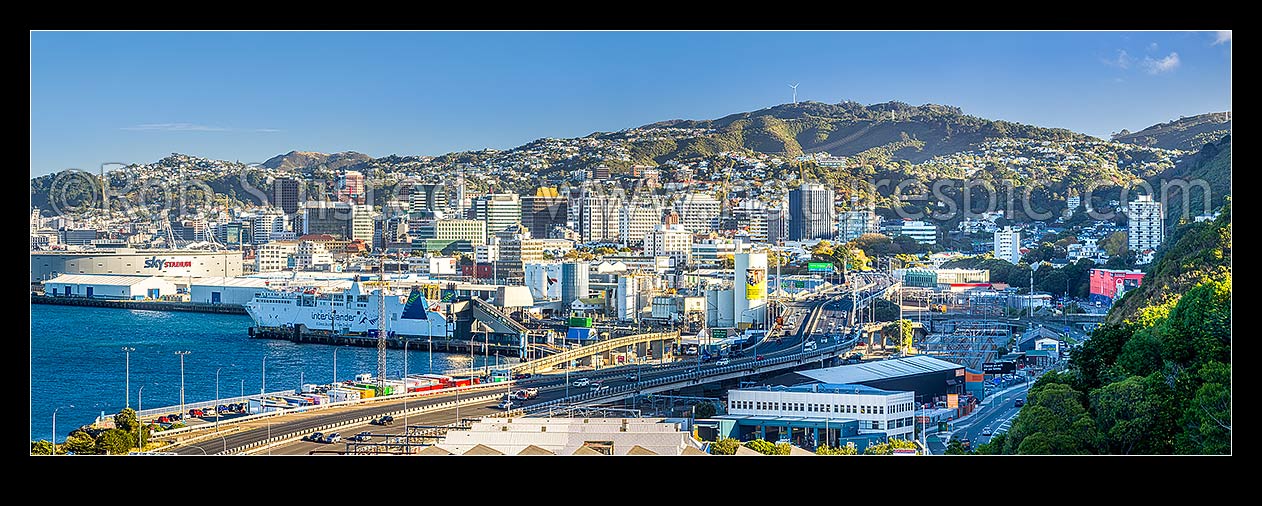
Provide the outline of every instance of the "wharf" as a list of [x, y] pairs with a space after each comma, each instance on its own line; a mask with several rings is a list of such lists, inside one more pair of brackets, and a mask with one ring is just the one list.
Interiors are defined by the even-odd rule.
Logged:
[[[291, 329], [266, 329], [250, 328], [251, 338], [286, 340], [297, 343], [311, 343], [368, 347], [377, 347], [377, 338], [363, 335], [333, 334], [326, 331], [314, 331], [298, 332]], [[432, 342], [433, 352], [454, 353], [468, 353], [472, 345], [476, 354], [482, 354], [485, 345], [486, 352], [493, 355], [497, 353], [502, 356], [519, 356], [520, 348], [516, 346], [507, 346], [495, 343], [485, 344], [481, 339], [467, 340], [455, 339], [447, 337], [433, 337]], [[393, 337], [386, 339], [386, 348], [402, 349], [406, 340], [408, 349], [415, 351], [429, 351], [431, 344], [431, 340], [420, 337], [405, 339]]]
[[31, 304], [42, 304], [112, 308], [136, 310], [173, 311], [226, 314], [247, 314], [243, 306], [235, 304], [218, 304], [183, 302], [122, 300], [79, 297], [59, 297], [31, 294]]

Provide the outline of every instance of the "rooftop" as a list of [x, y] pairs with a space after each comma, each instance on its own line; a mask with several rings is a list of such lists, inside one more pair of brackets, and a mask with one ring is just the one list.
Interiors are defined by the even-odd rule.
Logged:
[[888, 395], [894, 395], [901, 392], [883, 390], [863, 385], [854, 384], [816, 383], [803, 385], [789, 386], [774, 385], [734, 389], [730, 391], [764, 391], [787, 392], [807, 392], [841, 394]]
[[798, 374], [826, 384], [847, 384], [908, 376], [927, 373], [963, 369], [962, 365], [923, 355], [909, 357], [901, 358], [803, 371], [796, 372]]

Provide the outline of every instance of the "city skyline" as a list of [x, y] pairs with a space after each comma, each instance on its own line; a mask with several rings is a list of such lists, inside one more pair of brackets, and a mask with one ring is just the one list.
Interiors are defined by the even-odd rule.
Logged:
[[31, 177], [74, 167], [94, 171], [107, 162], [146, 163], [175, 152], [255, 163], [292, 150], [330, 152], [353, 150], [377, 157], [393, 154], [435, 155], [485, 147], [507, 149], [544, 137], [578, 137], [597, 131], [615, 131], [669, 119], [711, 119], [792, 102], [795, 90], [797, 101], [935, 103], [962, 107], [965, 114], [1077, 131], [1103, 138], [1124, 128], [1133, 131], [1183, 116], [1230, 110], [1230, 32], [1173, 32], [31, 32]]

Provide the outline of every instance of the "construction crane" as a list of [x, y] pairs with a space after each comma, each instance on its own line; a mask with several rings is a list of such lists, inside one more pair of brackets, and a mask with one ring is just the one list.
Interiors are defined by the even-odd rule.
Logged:
[[378, 376], [377, 383], [381, 392], [385, 392], [386, 358], [386, 311], [385, 307], [386, 303], [385, 295], [384, 268], [385, 255], [383, 251], [379, 257], [380, 261], [379, 266], [378, 310], [377, 363]]

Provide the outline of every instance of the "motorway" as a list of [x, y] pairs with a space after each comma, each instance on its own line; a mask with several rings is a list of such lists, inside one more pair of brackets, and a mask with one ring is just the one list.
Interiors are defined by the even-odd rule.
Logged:
[[[288, 434], [307, 435], [326, 425], [355, 422], [345, 427], [324, 430], [325, 433], [338, 432], [345, 438], [365, 430], [378, 434], [403, 434], [403, 416], [396, 416], [395, 425], [388, 427], [372, 426], [357, 420], [403, 410], [405, 399], [400, 398], [369, 403], [290, 413], [275, 417], [223, 425], [224, 431], [215, 436], [210, 428], [188, 433], [198, 439], [164, 450], [186, 455], [226, 453], [253, 443]], [[698, 369], [705, 371], [719, 366], [714, 362], [701, 363], [686, 359], [666, 364], [631, 364], [592, 370], [570, 371], [569, 375], [556, 372], [489, 388], [479, 388], [460, 394], [462, 398], [478, 397], [525, 387], [539, 388], [539, 397], [523, 403], [514, 402], [515, 409], [590, 392], [594, 388], [571, 386], [577, 378], [599, 379], [606, 388], [635, 384], [636, 380], [629, 376], [638, 371], [638, 381], [645, 381]], [[821, 348], [837, 337], [819, 333], [825, 310], [815, 311], [830, 301], [827, 297], [821, 296], [805, 302], [787, 304], [786, 322], [791, 320], [796, 324], [787, 327], [784, 337], [764, 339], [738, 357], [731, 359], [731, 364], [754, 363], [759, 355], [767, 359], [802, 353], [805, 340], [815, 340]], [[346, 445], [313, 443], [295, 440], [276, 444], [260, 453], [285, 454], [306, 454], [312, 451], [342, 450]], [[427, 413], [408, 415], [408, 422], [414, 425], [446, 425], [456, 421], [455, 407], [447, 406]], [[478, 417], [496, 413], [497, 399], [463, 404], [460, 408], [460, 418]], [[409, 410], [455, 400], [454, 393], [407, 397], [406, 402]], [[837, 295], [850, 295], [837, 291]]]

